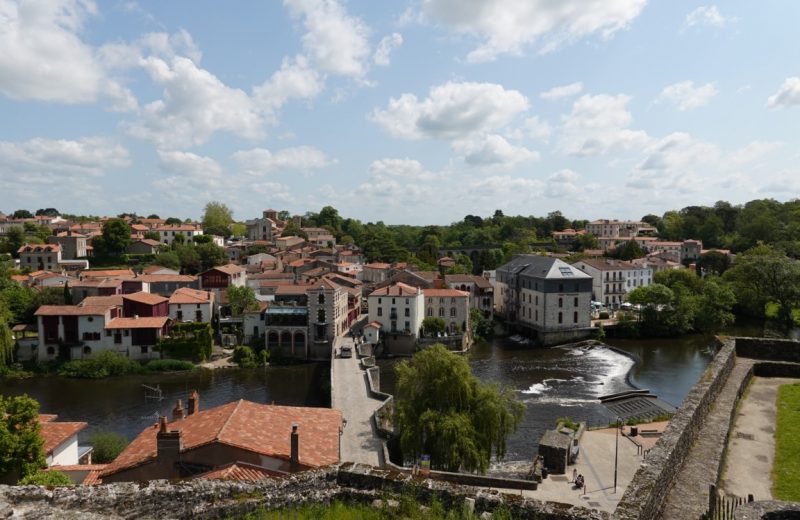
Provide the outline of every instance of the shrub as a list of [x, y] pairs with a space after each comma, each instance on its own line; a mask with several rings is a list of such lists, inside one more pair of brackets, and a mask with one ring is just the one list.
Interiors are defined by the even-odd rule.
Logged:
[[213, 331], [209, 323], [179, 323], [174, 325], [171, 331], [171, 337], [163, 339], [159, 342], [158, 349], [168, 357], [172, 358], [204, 361], [210, 358], [213, 342]]
[[18, 485], [34, 485], [55, 487], [58, 486], [73, 486], [74, 484], [72, 480], [65, 473], [58, 471], [43, 471], [41, 470], [31, 474], [19, 480]]
[[195, 368], [195, 366], [192, 362], [183, 360], [173, 359], [156, 359], [148, 362], [145, 366], [146, 370], [158, 372], [171, 371], [180, 371], [191, 370]]
[[99, 353], [85, 360], [74, 360], [66, 363], [58, 370], [58, 374], [66, 377], [100, 379], [111, 376], [116, 376], [137, 373], [143, 371], [142, 365], [135, 361], [128, 358], [116, 352], [107, 350]]
[[125, 448], [128, 444], [128, 440], [122, 435], [114, 432], [104, 431], [100, 431], [92, 434], [89, 438], [89, 442], [93, 447], [92, 456], [93, 462], [102, 464], [112, 462]]
[[600, 311], [598, 318], [602, 320], [606, 320], [609, 319], [609, 313], [606, 311], [602, 311], [601, 313]]
[[238, 346], [234, 348], [233, 361], [238, 364], [242, 368], [252, 368], [257, 366], [257, 359], [254, 351], [249, 346]]

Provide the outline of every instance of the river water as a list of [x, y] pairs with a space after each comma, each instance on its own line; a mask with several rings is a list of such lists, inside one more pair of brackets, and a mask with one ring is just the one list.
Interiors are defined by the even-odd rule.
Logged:
[[[525, 467], [536, 453], [539, 439], [544, 431], [553, 427], [558, 418], [566, 416], [596, 426], [606, 424], [614, 419], [598, 402], [600, 396], [629, 389], [629, 382], [640, 388], [646, 388], [673, 405], [679, 405], [706, 367], [712, 355], [711, 338], [692, 335], [669, 339], [606, 339], [607, 343], [629, 355], [605, 347], [539, 349], [519, 346], [505, 339], [477, 345], [470, 351], [469, 360], [473, 371], [481, 380], [500, 383], [510, 388], [527, 407], [520, 429], [509, 438], [507, 460], [496, 470], [513, 472]], [[62, 421], [87, 421], [90, 426], [80, 435], [83, 440], [94, 430], [112, 430], [132, 438], [162, 415], [170, 416], [176, 399], [186, 399], [191, 389], [199, 390], [201, 408], [209, 408], [241, 398], [263, 403], [312, 406], [329, 406], [328, 369], [323, 363], [244, 370], [195, 371], [175, 374], [152, 374], [96, 380], [80, 380], [50, 376], [0, 383], [0, 393], [7, 395], [27, 394], [39, 401], [42, 413], [57, 413]], [[393, 394], [395, 382], [393, 366], [398, 360], [380, 360], [382, 390]], [[146, 399], [143, 384], [160, 387], [165, 398], [160, 401]], [[739, 326], [729, 334], [763, 335], [760, 326], [745, 328]]]

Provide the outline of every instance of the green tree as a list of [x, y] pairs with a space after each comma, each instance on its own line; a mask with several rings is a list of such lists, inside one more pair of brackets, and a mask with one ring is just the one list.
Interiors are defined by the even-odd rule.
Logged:
[[68, 475], [60, 471], [51, 470], [47, 471], [40, 470], [35, 473], [29, 475], [19, 480], [18, 485], [32, 485], [54, 487], [73, 486], [74, 484]]
[[255, 352], [249, 346], [237, 346], [234, 350], [232, 358], [234, 362], [238, 364], [242, 368], [255, 368], [258, 364], [257, 358]]
[[10, 226], [6, 234], [8, 252], [12, 254], [15, 258], [19, 256], [17, 252], [21, 246], [25, 243], [25, 235], [23, 227], [19, 226]]
[[195, 247], [191, 245], [181, 245], [179, 244], [175, 246], [173, 253], [178, 257], [181, 270], [186, 273], [195, 274], [201, 271], [202, 264], [199, 253]]
[[742, 309], [753, 316], [764, 317], [767, 303], [773, 302], [779, 305], [778, 316], [780, 321], [787, 324], [793, 324], [792, 310], [800, 304], [800, 262], [787, 258], [783, 253], [768, 246], [758, 246], [738, 256], [733, 266], [725, 273], [724, 279], [732, 283], [737, 301]]
[[93, 447], [92, 456], [93, 462], [101, 464], [110, 463], [126, 448], [129, 443], [126, 437], [118, 433], [109, 431], [99, 431], [91, 434], [89, 438], [89, 444]]
[[501, 458], [505, 455], [507, 437], [516, 430], [524, 412], [524, 406], [515, 399], [512, 393], [497, 386], [482, 383], [473, 375], [466, 359], [447, 350], [443, 345], [438, 344], [417, 353], [411, 359], [396, 365], [397, 385], [395, 426], [400, 435], [401, 447], [406, 458], [416, 460], [423, 454], [430, 454], [432, 468], [453, 471], [463, 470], [484, 473], [488, 468], [492, 455]]
[[174, 252], [170, 251], [166, 251], [158, 254], [154, 257], [153, 263], [160, 266], [179, 271], [181, 268], [181, 261], [178, 255]]
[[716, 333], [736, 321], [732, 310], [736, 302], [736, 297], [732, 288], [727, 284], [715, 277], [707, 277], [703, 282], [702, 294], [698, 299], [698, 306], [694, 321], [694, 328], [704, 333]]
[[151, 214], [146, 217], [148, 219], [160, 219], [159, 215], [157, 214]]
[[56, 287], [44, 287], [39, 290], [35, 297], [35, 302], [34, 304], [37, 308], [42, 305], [65, 305], [65, 293], [64, 289]]
[[12, 215], [14, 219], [29, 219], [34, 217], [34, 215], [29, 211], [25, 209], [19, 209], [14, 211]]
[[154, 231], [147, 231], [143, 236], [145, 240], [146, 239], [152, 240], [160, 242], [160, 236], [158, 232]]
[[599, 249], [599, 242], [597, 238], [593, 234], [589, 233], [585, 233], [577, 236], [574, 242], [573, 246], [576, 250], [581, 251], [588, 249]]
[[230, 286], [227, 290], [227, 294], [232, 316], [237, 317], [241, 316], [245, 311], [258, 309], [258, 301], [255, 296], [253, 289], [247, 286]]
[[644, 257], [645, 253], [639, 244], [634, 240], [627, 240], [622, 244], [618, 244], [615, 249], [613, 255], [616, 258], [626, 261]]
[[721, 276], [725, 273], [730, 266], [730, 259], [728, 255], [717, 251], [709, 251], [701, 256], [697, 263], [697, 268], [706, 274], [714, 274]]
[[46, 462], [44, 450], [44, 441], [41, 435], [41, 427], [38, 417], [39, 403], [26, 395], [13, 397], [0, 395], [0, 438], [0, 482], [13, 483], [34, 473], [46, 466]]
[[440, 333], [444, 333], [446, 329], [446, 324], [444, 319], [437, 317], [429, 316], [424, 318], [422, 324], [422, 330], [425, 335], [434, 335]]
[[282, 236], [297, 236], [307, 240], [308, 236], [307, 233], [304, 231], [292, 221], [289, 221], [281, 233]]
[[43, 216], [56, 217], [60, 214], [58, 210], [54, 208], [45, 208], [43, 209], [38, 209], [35, 213], [36, 216]]
[[96, 256], [105, 257], [118, 257], [123, 255], [126, 251], [131, 241], [131, 228], [123, 219], [109, 219], [103, 226], [102, 235], [93, 239], [92, 243], [94, 250]]
[[0, 299], [5, 303], [5, 307], [10, 313], [9, 321], [14, 324], [19, 323], [32, 323], [35, 321], [34, 314], [38, 307], [37, 302], [37, 295], [35, 290], [17, 283], [12, 283], [0, 291]]
[[14, 342], [11, 330], [5, 317], [1, 311], [0, 313], [0, 372], [13, 361], [14, 347]]
[[492, 320], [485, 317], [479, 309], [474, 308], [470, 310], [470, 327], [476, 338], [485, 340], [490, 338], [494, 335], [493, 324]]
[[180, 218], [174, 217], [168, 217], [165, 221], [166, 226], [167, 225], [179, 225], [183, 223], [183, 222]]
[[232, 210], [223, 203], [219, 202], [208, 202], [205, 207], [202, 222], [205, 235], [206, 234], [216, 235], [226, 237], [232, 236], [230, 226], [233, 223]]
[[196, 245], [195, 248], [200, 260], [201, 267], [200, 268], [202, 272], [213, 267], [226, 264], [229, 261], [225, 249], [213, 243], [209, 242]]

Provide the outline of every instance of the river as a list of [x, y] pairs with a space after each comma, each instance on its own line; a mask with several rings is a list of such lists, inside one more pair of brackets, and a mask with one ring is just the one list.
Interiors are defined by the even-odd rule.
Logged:
[[[630, 389], [629, 382], [640, 388], [646, 388], [673, 405], [679, 405], [706, 367], [711, 357], [711, 339], [696, 334], [668, 339], [606, 339], [607, 343], [631, 355], [606, 348], [565, 348], [539, 349], [519, 346], [505, 339], [477, 345], [470, 351], [469, 360], [473, 371], [481, 380], [500, 383], [510, 388], [527, 407], [520, 429], [508, 440], [507, 462], [500, 469], [524, 467], [536, 453], [539, 438], [546, 429], [552, 428], [559, 416], [585, 421], [592, 426], [606, 424], [614, 419], [598, 402], [599, 396]], [[329, 406], [327, 365], [315, 363], [244, 370], [202, 370], [173, 374], [151, 374], [95, 380], [70, 379], [52, 376], [0, 383], [0, 393], [7, 395], [29, 394], [40, 402], [42, 413], [57, 413], [62, 421], [87, 421], [90, 426], [80, 435], [83, 441], [92, 431], [107, 430], [119, 432], [131, 439], [162, 415], [170, 416], [176, 399], [185, 400], [191, 390], [199, 390], [201, 408], [208, 408], [242, 398], [258, 402], [288, 405]], [[393, 394], [395, 381], [393, 367], [397, 360], [380, 360], [382, 389]], [[146, 400], [143, 384], [161, 387], [164, 397], [162, 401]], [[763, 335], [763, 326], [737, 327], [728, 334]]]

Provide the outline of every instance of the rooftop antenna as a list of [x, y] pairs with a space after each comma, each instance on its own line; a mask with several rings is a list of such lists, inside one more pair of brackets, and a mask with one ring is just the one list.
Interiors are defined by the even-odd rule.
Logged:
[[145, 395], [145, 402], [154, 401], [161, 401], [164, 399], [163, 392], [159, 385], [153, 386], [143, 384], [140, 386], [144, 389]]

